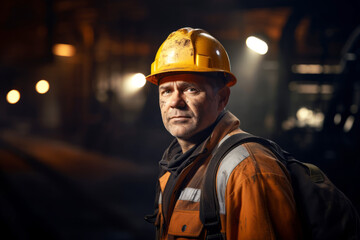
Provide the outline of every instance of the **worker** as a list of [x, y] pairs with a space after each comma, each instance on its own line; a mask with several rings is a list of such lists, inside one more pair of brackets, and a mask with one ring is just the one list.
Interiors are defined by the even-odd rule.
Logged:
[[[149, 221], [153, 220], [157, 230], [157, 239], [206, 239], [206, 231], [200, 217], [200, 197], [207, 165], [217, 148], [227, 136], [243, 132], [239, 127], [241, 121], [225, 108], [230, 97], [230, 89], [237, 81], [236, 77], [231, 73], [228, 55], [221, 43], [206, 31], [187, 27], [178, 30], [170, 34], [160, 47], [151, 66], [151, 74], [145, 78], [159, 88], [159, 102], [163, 124], [174, 139], [164, 153], [160, 163], [160, 173], [155, 215], [148, 217]], [[275, 156], [262, 145], [255, 143], [245, 143], [233, 153], [229, 159], [220, 166], [216, 177], [221, 223], [221, 235], [223, 239], [300, 239], [301, 231], [290, 179], [286, 171], [278, 163]]]

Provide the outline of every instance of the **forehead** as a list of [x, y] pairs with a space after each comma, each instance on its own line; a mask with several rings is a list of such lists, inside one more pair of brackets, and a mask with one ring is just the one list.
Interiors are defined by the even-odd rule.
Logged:
[[209, 86], [211, 85], [211, 81], [217, 81], [214, 79], [212, 79], [207, 76], [198, 74], [174, 74], [176, 75], [172, 75], [164, 77], [159, 81], [159, 87], [167, 85], [169, 85], [175, 82], [179, 83], [183, 83], [194, 84], [200, 86]]

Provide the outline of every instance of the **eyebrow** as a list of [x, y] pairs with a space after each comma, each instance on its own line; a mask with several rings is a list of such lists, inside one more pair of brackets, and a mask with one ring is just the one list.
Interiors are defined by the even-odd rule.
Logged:
[[[197, 84], [189, 82], [184, 81], [182, 82], [177, 83], [179, 88], [186, 88], [191, 87], [200, 88]], [[164, 85], [163, 83], [160, 87], [159, 85], [159, 89], [165, 89], [171, 87], [171, 84], [164, 83]]]
[[160, 87], [159, 85], [159, 90], [166, 89], [170, 87], [171, 86], [165, 85], [161, 85]]
[[179, 86], [187, 88], [188, 87], [194, 87], [199, 88], [199, 86], [193, 83], [185, 82], [183, 82], [179, 84], [181, 85]]

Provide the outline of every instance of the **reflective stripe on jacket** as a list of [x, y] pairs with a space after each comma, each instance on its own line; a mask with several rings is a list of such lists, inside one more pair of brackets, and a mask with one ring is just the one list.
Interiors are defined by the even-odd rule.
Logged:
[[[301, 231], [290, 181], [285, 168], [281, 166], [272, 153], [261, 145], [254, 143], [248, 143], [239, 146], [232, 150], [222, 161], [217, 172], [216, 185], [223, 235], [228, 239], [301, 239]], [[199, 217], [201, 189], [208, 162], [217, 147], [227, 136], [241, 132], [239, 128], [239, 120], [228, 111], [221, 119], [204, 145], [207, 150], [208, 154], [199, 155], [190, 165], [183, 169], [179, 176], [167, 203], [166, 216], [164, 212], [162, 198], [166, 186], [172, 173], [167, 172], [159, 178], [161, 192], [159, 198], [159, 211], [157, 223], [160, 230], [158, 234], [160, 239], [204, 239], [204, 229]]]

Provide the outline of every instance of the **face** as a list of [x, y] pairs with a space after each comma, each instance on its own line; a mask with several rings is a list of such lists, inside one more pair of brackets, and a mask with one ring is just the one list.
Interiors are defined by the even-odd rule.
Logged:
[[227, 100], [224, 102], [219, 91], [209, 84], [209, 81], [215, 81], [202, 75], [180, 74], [179, 75], [169, 76], [162, 79], [159, 84], [159, 101], [162, 118], [165, 128], [175, 137], [179, 139], [188, 140], [196, 134], [210, 126], [216, 119], [227, 103]]

